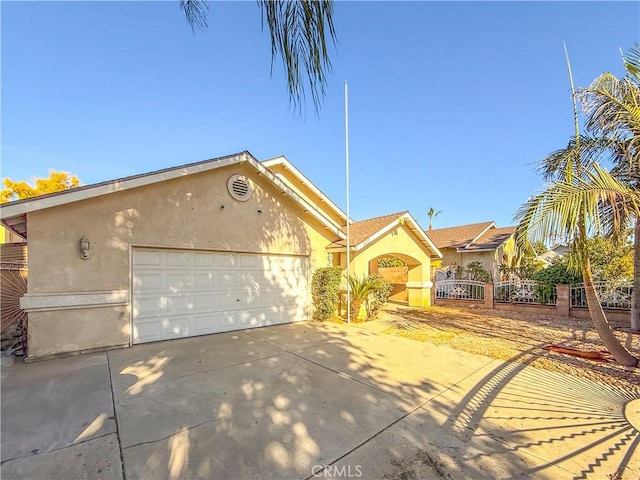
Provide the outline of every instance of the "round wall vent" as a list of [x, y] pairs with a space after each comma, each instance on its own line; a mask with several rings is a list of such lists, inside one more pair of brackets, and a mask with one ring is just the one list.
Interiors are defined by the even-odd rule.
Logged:
[[228, 190], [232, 198], [239, 201], [246, 201], [250, 199], [252, 192], [251, 187], [246, 178], [242, 175], [235, 174], [231, 176], [228, 180], [227, 184]]

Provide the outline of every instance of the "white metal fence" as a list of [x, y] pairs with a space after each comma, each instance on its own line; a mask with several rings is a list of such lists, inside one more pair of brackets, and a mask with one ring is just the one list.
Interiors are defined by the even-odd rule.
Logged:
[[532, 280], [510, 280], [512, 281], [494, 282], [494, 302], [499, 303], [518, 303], [531, 304], [556, 305], [557, 294], [555, 286], [545, 285]]
[[[621, 310], [630, 310], [631, 306], [631, 298], [633, 287], [631, 282], [624, 282], [616, 284], [607, 282], [594, 282], [602, 308]], [[571, 286], [571, 308], [587, 308], [586, 296], [585, 292], [584, 283]]]
[[479, 300], [484, 300], [484, 290], [485, 286], [484, 282], [469, 280], [441, 280], [436, 282], [436, 298], [441, 299]]

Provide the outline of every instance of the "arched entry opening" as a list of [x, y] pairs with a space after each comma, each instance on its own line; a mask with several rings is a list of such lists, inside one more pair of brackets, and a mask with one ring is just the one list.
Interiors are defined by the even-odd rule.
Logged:
[[404, 304], [408, 304], [408, 291], [406, 285], [408, 278], [408, 273], [409, 267], [407, 263], [399, 258], [394, 256], [383, 256], [369, 262], [369, 274], [372, 275], [376, 274], [393, 284], [393, 288], [389, 297], [389, 301]]
[[403, 303], [412, 306], [426, 306], [430, 304], [430, 297], [429, 293], [431, 285], [430, 272], [430, 266], [423, 264], [413, 257], [403, 254], [395, 252], [391, 252], [386, 254], [380, 255], [368, 261], [370, 275], [377, 274], [390, 281], [394, 287], [390, 297], [390, 301]]

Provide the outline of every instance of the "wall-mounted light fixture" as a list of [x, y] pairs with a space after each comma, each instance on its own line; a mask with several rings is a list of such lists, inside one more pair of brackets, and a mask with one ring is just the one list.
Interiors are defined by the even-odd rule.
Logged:
[[327, 257], [328, 265], [328, 266], [332, 266], [333, 262], [333, 253], [328, 253]]
[[83, 259], [89, 259], [90, 242], [88, 238], [84, 236], [83, 235], [79, 241], [80, 247], [80, 257]]

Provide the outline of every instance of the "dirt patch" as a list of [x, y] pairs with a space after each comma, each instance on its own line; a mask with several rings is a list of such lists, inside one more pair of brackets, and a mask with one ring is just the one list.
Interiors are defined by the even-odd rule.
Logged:
[[[640, 392], [640, 369], [625, 367], [613, 362], [607, 362], [575, 357], [542, 349], [546, 345], [552, 344], [590, 351], [597, 351], [605, 349], [590, 320], [547, 315], [483, 309], [432, 306], [425, 309], [416, 309], [388, 306], [379, 317], [387, 326], [385, 333], [401, 336], [495, 358], [526, 363], [536, 368], [564, 373], [609, 385], [627, 388]], [[640, 334], [630, 332], [628, 324], [611, 322], [617, 336], [634, 355], [640, 357]]]

